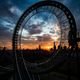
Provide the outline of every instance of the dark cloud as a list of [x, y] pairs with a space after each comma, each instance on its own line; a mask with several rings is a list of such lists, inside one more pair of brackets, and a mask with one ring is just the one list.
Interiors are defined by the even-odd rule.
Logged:
[[42, 31], [40, 25], [33, 25], [29, 26], [30, 28], [28, 30], [30, 35], [35, 34], [40, 34]]
[[45, 34], [42, 36], [37, 36], [38, 41], [48, 41], [52, 40], [51, 36], [49, 34]]

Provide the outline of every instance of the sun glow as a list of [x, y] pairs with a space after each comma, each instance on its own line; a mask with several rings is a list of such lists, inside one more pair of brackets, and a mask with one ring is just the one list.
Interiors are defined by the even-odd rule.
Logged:
[[54, 47], [52, 46], [45, 46], [46, 51], [47, 50], [49, 50]]

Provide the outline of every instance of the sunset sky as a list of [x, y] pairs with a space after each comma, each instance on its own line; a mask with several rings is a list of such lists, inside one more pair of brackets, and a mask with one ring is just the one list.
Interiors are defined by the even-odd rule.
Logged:
[[40, 44], [42, 48], [47, 47], [45, 48], [49, 47], [52, 48], [53, 46], [53, 42], [56, 41], [60, 41], [61, 33], [61, 31], [58, 20], [57, 21], [56, 15], [55, 17], [52, 13], [46, 12], [43, 12], [39, 13], [30, 18], [30, 19], [24, 26], [21, 36], [21, 40], [22, 48], [25, 48], [23, 47], [31, 49], [29, 48], [38, 48], [38, 47]]
[[[38, 47], [39, 44], [42, 45], [43, 48], [46, 44], [46, 48], [50, 48], [47, 46], [53, 47], [53, 42], [59, 40], [60, 38], [60, 27], [57, 19], [56, 16], [51, 14], [47, 12], [43, 12], [33, 16], [28, 22], [28, 23], [25, 24], [22, 34], [21, 39], [21, 44], [24, 49], [25, 47], [24, 43], [25, 45], [26, 43], [26, 48], [30, 47], [33, 48], [35, 44], [36, 47]], [[0, 1], [0, 47], [3, 47], [4, 46], [8, 48], [12, 48], [12, 36], [14, 28], [15, 27], [17, 22], [22, 14], [28, 7], [37, 2], [42, 1], [40, 0], [2, 0], [4, 1]], [[72, 13], [76, 21], [77, 25], [78, 32], [80, 32], [80, 0], [55, 0], [58, 1], [62, 3], [68, 7]]]

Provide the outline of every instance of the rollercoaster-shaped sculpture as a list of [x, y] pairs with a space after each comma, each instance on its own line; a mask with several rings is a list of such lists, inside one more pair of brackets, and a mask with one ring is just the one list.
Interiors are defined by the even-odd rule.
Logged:
[[[70, 31], [72, 36], [73, 34], [73, 38], [76, 39], [76, 31], [77, 33], [76, 24], [74, 18], [71, 12], [67, 7], [60, 3], [56, 1], [43, 1], [39, 2], [33, 5], [26, 10], [22, 15], [17, 23], [17, 24], [14, 30], [13, 39], [13, 43], [12, 43], [14, 55], [15, 57], [15, 64], [16, 62], [15, 66], [17, 71], [17, 75], [18, 75], [20, 80], [26, 80], [26, 77], [30, 77], [28, 78], [31, 80], [30, 72], [32, 74], [36, 73], [40, 74], [38, 73], [43, 73], [47, 71], [50, 71], [52, 69], [62, 61], [63, 61], [63, 57], [62, 60], [60, 60], [58, 59], [62, 57], [57, 55], [59, 55], [58, 51], [56, 52], [54, 56], [53, 56], [47, 60], [43, 62], [39, 63], [33, 63], [26, 61], [25, 60], [21, 50], [21, 38], [23, 29], [25, 25], [29, 20], [31, 17], [39, 13], [44, 12], [49, 12], [56, 16], [57, 20], [58, 19], [61, 31], [60, 35], [61, 33], [60, 43], [65, 42], [67, 40], [69, 40], [68, 37]], [[66, 30], [67, 32], [67, 33], [65, 32]], [[64, 32], [64, 36], [63, 34]], [[19, 52], [18, 50], [19, 48]]]

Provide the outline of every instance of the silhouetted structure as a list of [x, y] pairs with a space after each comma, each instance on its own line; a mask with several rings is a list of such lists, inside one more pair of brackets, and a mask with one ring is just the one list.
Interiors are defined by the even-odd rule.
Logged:
[[55, 41], [53, 45], [54, 45], [54, 51], [56, 51], [56, 46]]
[[41, 50], [41, 45], [39, 45], [39, 50]]
[[70, 45], [72, 49], [77, 47], [77, 36], [74, 30], [70, 30], [68, 36], [69, 47]]

